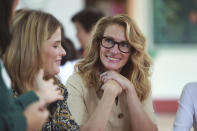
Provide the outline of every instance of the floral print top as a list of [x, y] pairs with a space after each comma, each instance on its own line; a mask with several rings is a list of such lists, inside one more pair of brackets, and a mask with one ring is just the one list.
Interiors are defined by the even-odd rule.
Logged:
[[44, 126], [42, 129], [42, 131], [78, 131], [80, 130], [78, 125], [74, 120], [69, 109], [67, 104], [68, 92], [65, 86], [61, 83], [60, 82], [57, 78], [53, 78], [55, 79], [55, 85], [56, 83], [59, 87], [61, 91], [61, 93], [64, 97], [64, 100], [61, 100], [56, 102], [49, 105], [48, 108], [50, 112], [49, 120]]

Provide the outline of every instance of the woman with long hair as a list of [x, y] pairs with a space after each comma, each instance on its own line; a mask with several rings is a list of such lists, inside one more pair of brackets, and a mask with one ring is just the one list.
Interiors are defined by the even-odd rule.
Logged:
[[30, 90], [35, 89], [33, 88], [35, 77], [39, 70], [43, 68], [43, 80], [54, 79], [54, 84], [58, 86], [60, 90], [61, 94], [64, 98], [64, 100], [61, 100], [49, 105], [48, 108], [51, 114], [48, 121], [43, 128], [43, 130], [75, 130], [79, 130], [77, 123], [73, 119], [67, 105], [67, 100], [68, 94], [67, 90], [59, 81], [56, 77], [60, 70], [59, 67], [61, 63], [62, 56], [67, 55], [61, 44], [61, 23], [51, 14], [40, 11], [23, 9], [17, 11], [13, 19], [11, 30], [13, 38], [10, 45], [6, 51], [4, 57], [5, 65], [11, 77], [12, 82], [14, 91], [16, 96], [24, 93]]
[[81, 128], [81, 130], [95, 130], [118, 131], [140, 131], [149, 130], [147, 131], [157, 130], [151, 96], [151, 87], [149, 78], [151, 65], [151, 59], [147, 53], [145, 39], [143, 35], [133, 20], [125, 15], [117, 15], [113, 16], [108, 16], [99, 20], [95, 27], [89, 44], [86, 50], [85, 55], [76, 65], [76, 73], [69, 78], [66, 85], [69, 93], [68, 104], [72, 114]]

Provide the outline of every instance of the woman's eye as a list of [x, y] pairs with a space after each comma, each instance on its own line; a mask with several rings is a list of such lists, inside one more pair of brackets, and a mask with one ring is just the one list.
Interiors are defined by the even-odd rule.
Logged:
[[125, 42], [121, 42], [120, 45], [120, 46], [125, 47], [129, 47], [129, 44]]
[[106, 42], [113, 44], [114, 41], [112, 39], [108, 38], [106, 38]]
[[56, 42], [53, 46], [54, 48], [58, 48], [58, 44]]
[[61, 42], [55, 42], [53, 45], [54, 48], [59, 48], [57, 47], [61, 45]]
[[55, 45], [52, 47], [56, 48], [59, 46]]

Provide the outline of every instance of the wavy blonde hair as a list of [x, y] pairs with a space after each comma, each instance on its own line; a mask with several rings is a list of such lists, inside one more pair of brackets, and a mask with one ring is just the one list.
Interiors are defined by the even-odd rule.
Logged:
[[17, 91], [17, 93], [21, 94], [31, 89], [31, 88], [34, 84], [35, 77], [39, 70], [39, 69], [44, 67], [43, 50], [43, 46], [45, 41], [49, 39], [52, 35], [61, 25], [59, 21], [53, 16], [50, 14], [34, 10], [22, 9], [17, 11], [13, 19], [12, 25], [11, 28], [12, 37], [13, 37], [10, 45], [6, 51], [3, 57], [4, 62], [10, 76], [13, 84], [13, 88]]
[[87, 88], [95, 87], [97, 88], [100, 86], [99, 73], [102, 72], [103, 66], [100, 59], [99, 55], [100, 49], [100, 43], [106, 28], [111, 25], [116, 24], [120, 25], [120, 26], [124, 27], [127, 41], [129, 42], [132, 48], [130, 57], [128, 60], [127, 64], [122, 68], [121, 73], [123, 75], [128, 78], [132, 82], [137, 93], [138, 97], [141, 102], [146, 99], [150, 92], [151, 87], [150, 86], [150, 82], [149, 78], [150, 74], [150, 69], [152, 61], [146, 51], [146, 45], [145, 38], [140, 30], [132, 19], [125, 15], [114, 15], [116, 16], [111, 16], [103, 17], [103, 18], [99, 20], [94, 29], [90, 42], [87, 47], [84, 58], [82, 59], [77, 63], [75, 67], [75, 71], [79, 72], [83, 77], [86, 83]]

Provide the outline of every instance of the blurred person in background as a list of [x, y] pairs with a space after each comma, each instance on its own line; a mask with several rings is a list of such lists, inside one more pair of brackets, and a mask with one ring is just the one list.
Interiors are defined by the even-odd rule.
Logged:
[[104, 16], [104, 15], [101, 11], [90, 8], [86, 9], [85, 9], [79, 12], [72, 17], [72, 21], [74, 24], [76, 29], [77, 35], [77, 37], [81, 45], [81, 48], [77, 51], [76, 52], [72, 41], [70, 40], [65, 36], [64, 35], [62, 36], [63, 40], [63, 48], [68, 51], [68, 56], [64, 56], [64, 57], [62, 60], [61, 66], [60, 69], [60, 73], [58, 74], [59, 78], [63, 84], [66, 84], [68, 77], [74, 73], [74, 66], [80, 57], [83, 57], [84, 55], [85, 50], [86, 46], [88, 43], [91, 36], [91, 32], [92, 32], [94, 26], [98, 20]]
[[150, 70], [152, 61], [146, 51], [146, 45], [145, 38], [133, 20], [125, 15], [116, 15], [114, 16], [104, 17], [98, 21], [93, 31], [91, 40], [87, 47], [85, 55], [76, 65], [76, 73], [69, 77], [66, 86], [68, 89], [69, 94], [68, 101], [68, 105], [74, 118], [80, 126], [82, 131], [104, 130], [109, 131], [157, 131], [157, 129], [151, 95], [151, 87], [149, 78], [150, 76]]
[[93, 30], [93, 28], [98, 20], [104, 16], [104, 14], [99, 10], [97, 10], [92, 8], [88, 8], [83, 10], [82, 10], [74, 15], [72, 18], [72, 22], [74, 23], [76, 29], [77, 35], [76, 35], [81, 45], [81, 47], [79, 51], [81, 57], [82, 55], [83, 57], [85, 50], [85, 49], [90, 39], [92, 30]]
[[11, 77], [12, 82], [15, 95], [17, 96], [26, 92], [30, 90], [34, 89], [34, 80], [36, 75], [40, 69], [43, 69], [43, 79], [47, 80], [49, 79], [53, 79], [56, 86], [59, 87], [59, 91], [64, 99], [56, 102], [47, 106], [50, 112], [49, 120], [44, 126], [42, 130], [51, 130], [55, 131], [64, 130], [79, 130], [79, 126], [77, 124], [73, 119], [71, 115], [67, 105], [67, 101], [68, 93], [66, 88], [60, 82], [56, 77], [60, 70], [59, 67], [61, 63], [62, 56], [67, 55], [61, 44], [61, 23], [53, 16], [51, 14], [40, 11], [24, 9], [19, 9], [16, 13], [13, 19], [11, 30], [12, 36], [13, 38], [10, 45], [6, 51], [4, 57], [5, 65]]
[[[46, 81], [42, 79], [42, 74], [41, 72], [37, 74], [36, 75], [35, 84], [34, 86], [35, 90], [33, 91], [29, 91], [26, 93], [20, 96], [15, 99], [13, 97], [11, 86], [11, 81], [7, 73], [3, 63], [2, 58], [9, 45], [12, 38], [11, 37], [9, 26], [10, 26], [12, 16], [14, 15], [14, 11], [17, 4], [18, 4], [18, 0], [0, 0], [0, 18], [1, 16], [0, 25], [0, 58], [1, 56], [0, 63], [0, 129], [4, 131], [33, 131], [38, 129], [41, 128], [46, 121], [49, 115], [49, 114], [45, 107], [47, 102], [48, 104], [57, 100], [61, 100], [63, 97], [59, 95], [57, 91], [53, 89], [57, 88], [57, 87], [53, 85], [52, 80]], [[46, 91], [47, 87], [49, 91], [51, 89], [50, 94], [45, 93], [45, 98], [47, 99], [41, 99], [44, 97], [39, 97], [40, 95], [44, 96], [43, 91]], [[48, 101], [45, 100], [50, 100]]]
[[177, 111], [173, 127], [173, 131], [190, 131], [192, 127], [193, 127], [195, 131], [197, 131], [197, 82], [193, 82], [186, 85], [183, 90], [180, 98], [179, 101], [178, 111]]
[[69, 76], [73, 74], [74, 70], [74, 66], [78, 60], [79, 56], [79, 54], [75, 48], [73, 42], [67, 37], [65, 35], [63, 28], [61, 29], [62, 35], [61, 33], [62, 37], [62, 46], [67, 53], [64, 57], [63, 55], [62, 58], [60, 67], [60, 71], [58, 75], [59, 80], [60, 78], [61, 84], [62, 82], [65, 86], [67, 80]]

